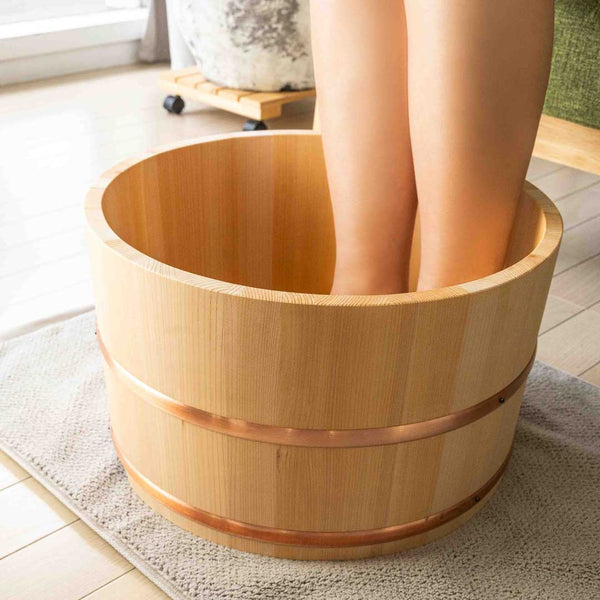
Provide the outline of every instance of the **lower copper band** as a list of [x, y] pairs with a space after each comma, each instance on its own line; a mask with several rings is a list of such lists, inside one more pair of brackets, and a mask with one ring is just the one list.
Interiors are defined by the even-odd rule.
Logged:
[[192, 506], [163, 490], [134, 467], [120, 449], [113, 432], [113, 441], [119, 458], [129, 477], [146, 492], [172, 511], [220, 532], [263, 542], [324, 548], [372, 545], [390, 542], [417, 535], [438, 527], [453, 520], [472, 508], [486, 496], [499, 481], [509, 462], [510, 452], [494, 475], [481, 487], [472, 494], [447, 509], [418, 520], [397, 525], [374, 529], [347, 531], [307, 531], [280, 529], [251, 524], [216, 515]]
[[184, 404], [156, 390], [134, 376], [109, 355], [98, 330], [97, 332], [98, 341], [107, 367], [139, 397], [156, 407], [182, 420], [212, 431], [249, 440], [282, 445], [313, 447], [361, 447], [393, 444], [407, 442], [439, 435], [462, 427], [480, 419], [500, 407], [513, 396], [525, 381], [534, 362], [535, 352], [521, 373], [503, 389], [485, 400], [463, 410], [426, 421], [376, 428], [327, 430], [323, 429], [305, 429], [262, 424], [235, 418], [219, 416], [195, 407]]

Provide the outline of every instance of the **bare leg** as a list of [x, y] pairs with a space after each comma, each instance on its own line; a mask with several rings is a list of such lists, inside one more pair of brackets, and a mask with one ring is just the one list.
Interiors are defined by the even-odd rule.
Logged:
[[481, 277], [502, 268], [516, 206], [533, 146], [547, 84], [551, 55], [553, 31], [553, 0], [405, 0], [408, 35], [410, 124], [421, 221], [422, 259], [418, 288], [426, 289], [450, 285]]
[[311, 0], [312, 36], [321, 127], [335, 222], [337, 257], [332, 293], [379, 294], [407, 291], [408, 263], [416, 203], [416, 197], [409, 132], [407, 100], [405, 14], [402, 0]]

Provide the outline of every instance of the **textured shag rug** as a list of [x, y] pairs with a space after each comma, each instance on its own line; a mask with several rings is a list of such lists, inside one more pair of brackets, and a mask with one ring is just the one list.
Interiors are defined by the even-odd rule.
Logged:
[[154, 513], [133, 494], [111, 443], [100, 354], [94, 333], [94, 313], [91, 312], [0, 345], [0, 447], [28, 471], [164, 591], [177, 599], [275, 600], [440, 599], [600, 599], [600, 389], [538, 362], [530, 375], [512, 458], [498, 491], [483, 510], [454, 534], [422, 548], [381, 558], [341, 562], [304, 562], [262, 557], [224, 548], [192, 536]]

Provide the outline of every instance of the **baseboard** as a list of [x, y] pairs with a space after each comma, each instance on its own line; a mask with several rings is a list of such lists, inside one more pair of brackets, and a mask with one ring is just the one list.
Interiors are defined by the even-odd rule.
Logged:
[[600, 175], [600, 129], [588, 127], [553, 117], [542, 115], [533, 153], [537, 157]]

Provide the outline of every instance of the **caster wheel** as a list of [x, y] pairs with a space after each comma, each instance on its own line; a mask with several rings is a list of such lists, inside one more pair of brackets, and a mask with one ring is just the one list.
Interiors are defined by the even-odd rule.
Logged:
[[169, 95], [164, 98], [163, 107], [170, 113], [176, 114], [180, 114], [183, 110], [185, 106], [185, 102], [180, 96], [176, 95], [176, 96]]
[[267, 125], [263, 121], [259, 121], [252, 119], [248, 119], [244, 124], [242, 130], [245, 131], [251, 131], [264, 130], [268, 129]]

